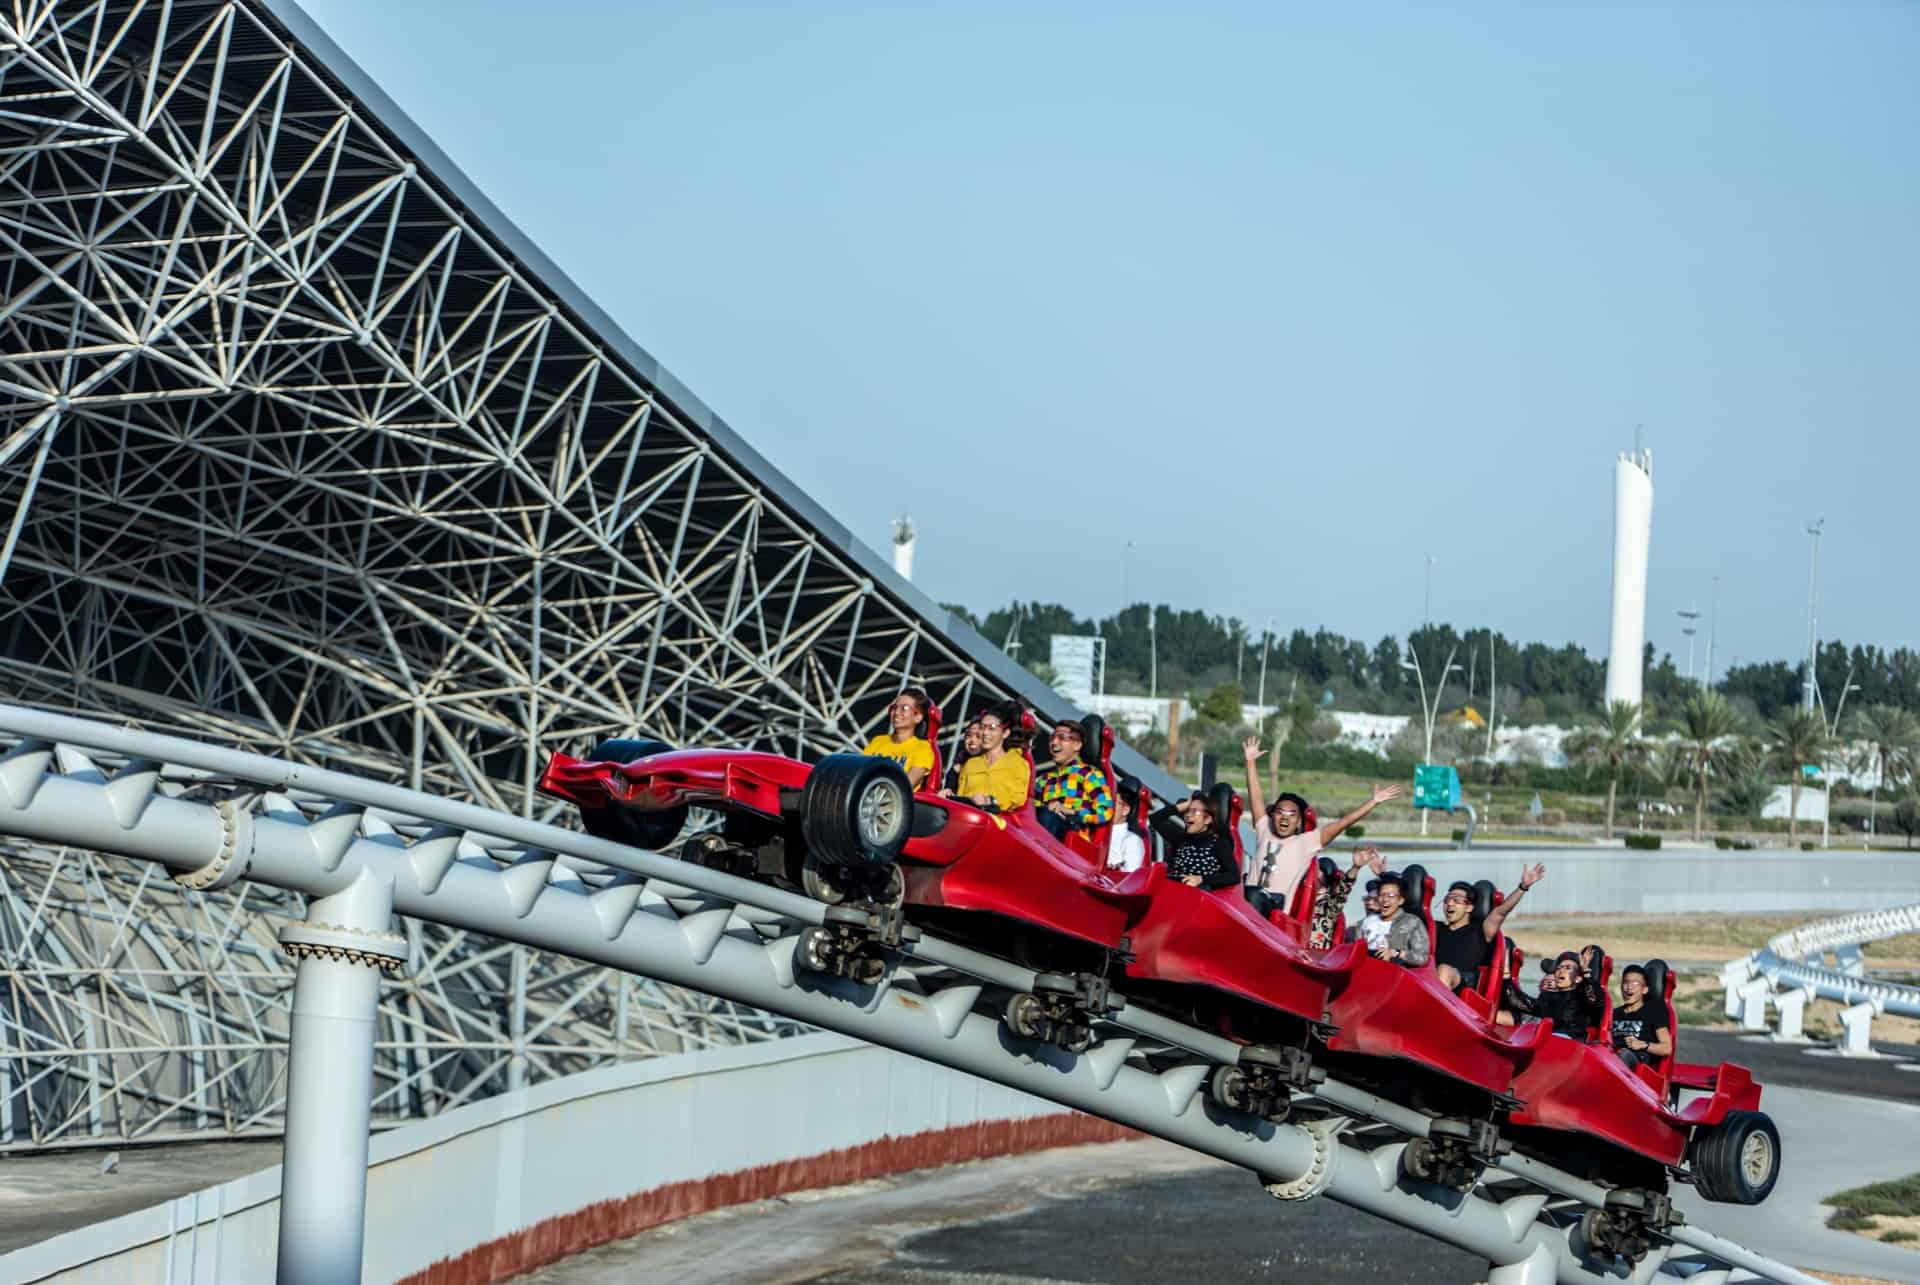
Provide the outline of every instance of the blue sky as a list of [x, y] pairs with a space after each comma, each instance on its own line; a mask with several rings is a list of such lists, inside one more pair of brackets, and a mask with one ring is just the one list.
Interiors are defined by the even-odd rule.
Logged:
[[1418, 624], [1426, 555], [1433, 553], [1435, 618], [1605, 651], [1613, 457], [1641, 430], [1656, 459], [1648, 635], [1685, 659], [1674, 614], [1722, 577], [1717, 662], [1797, 655], [1805, 647], [1806, 520], [1825, 516], [1823, 633], [1901, 646], [1920, 641], [1913, 561], [1920, 372], [1920, 5], [1294, 6], [765, 5], [517, 4], [308, 0], [307, 10], [513, 219], [651, 352], [834, 513], [883, 549], [891, 516], [910, 509], [922, 533], [917, 581], [936, 597], [985, 608], [1021, 596], [1105, 614], [1131, 596], [1372, 638]]

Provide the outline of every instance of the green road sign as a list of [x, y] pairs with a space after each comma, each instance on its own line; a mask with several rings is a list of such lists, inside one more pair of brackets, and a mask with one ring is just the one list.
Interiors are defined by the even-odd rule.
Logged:
[[1457, 770], [1450, 766], [1419, 764], [1415, 771], [1413, 804], [1417, 808], [1451, 811], [1459, 807], [1461, 798], [1461, 788]]
[[1820, 769], [1818, 765], [1814, 764], [1801, 764], [1801, 770], [1804, 776], [1810, 778], [1816, 777], [1820, 775]]

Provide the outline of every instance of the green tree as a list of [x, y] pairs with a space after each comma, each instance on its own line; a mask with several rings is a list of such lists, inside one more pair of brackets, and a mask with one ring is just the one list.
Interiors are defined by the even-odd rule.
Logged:
[[1229, 682], [1223, 682], [1213, 687], [1199, 704], [1198, 711], [1202, 716], [1230, 728], [1238, 727], [1243, 721], [1244, 695], [1239, 685]]
[[1798, 804], [1802, 793], [1803, 764], [1818, 764], [1830, 740], [1822, 716], [1816, 712], [1804, 709], [1792, 709], [1778, 716], [1770, 726], [1770, 736], [1776, 765], [1790, 772], [1790, 814], [1789, 843], [1798, 843]]
[[1894, 823], [1907, 837], [1907, 847], [1912, 848], [1914, 836], [1920, 835], [1920, 791], [1910, 787], [1908, 791], [1897, 803], [1894, 810]]
[[1725, 698], [1714, 690], [1700, 691], [1689, 698], [1682, 711], [1683, 737], [1689, 753], [1695, 788], [1695, 813], [1693, 835], [1697, 841], [1702, 835], [1707, 793], [1707, 776], [1709, 771], [1730, 748], [1724, 743], [1738, 731], [1738, 720]]
[[1566, 749], [1569, 756], [1592, 765], [1603, 764], [1607, 767], [1609, 784], [1605, 816], [1604, 837], [1610, 841], [1613, 836], [1618, 783], [1623, 767], [1644, 762], [1648, 746], [1641, 735], [1642, 708], [1635, 702], [1613, 701], [1600, 721], [1579, 730], [1568, 739]]
[[1891, 705], [1874, 705], [1865, 710], [1855, 719], [1854, 734], [1858, 741], [1864, 742], [1861, 766], [1874, 775], [1869, 816], [1876, 819], [1871, 823], [1877, 831], [1877, 801], [1880, 783], [1890, 782], [1897, 776], [1910, 776], [1920, 752], [1920, 720], [1907, 710]]
[[1771, 757], [1766, 743], [1758, 738], [1744, 737], [1733, 743], [1723, 757], [1720, 769], [1723, 801], [1733, 813], [1747, 819], [1756, 818], [1772, 792]]

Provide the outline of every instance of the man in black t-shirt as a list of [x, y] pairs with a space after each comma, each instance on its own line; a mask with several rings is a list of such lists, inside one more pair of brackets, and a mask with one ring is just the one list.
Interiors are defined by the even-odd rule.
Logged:
[[1464, 881], [1452, 882], [1443, 900], [1441, 922], [1436, 925], [1433, 946], [1438, 975], [1444, 984], [1457, 991], [1475, 986], [1490, 963], [1491, 947], [1508, 915], [1526, 892], [1545, 875], [1544, 863], [1524, 869], [1516, 888], [1482, 920], [1473, 918], [1473, 887]]
[[1638, 965], [1630, 965], [1623, 972], [1621, 986], [1623, 1002], [1614, 1009], [1610, 1035], [1615, 1053], [1629, 1069], [1670, 1056], [1674, 1050], [1664, 1002], [1650, 1002], [1646, 972]]

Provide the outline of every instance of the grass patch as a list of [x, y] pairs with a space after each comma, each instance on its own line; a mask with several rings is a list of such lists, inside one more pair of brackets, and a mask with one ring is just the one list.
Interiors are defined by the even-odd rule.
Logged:
[[1920, 1234], [1910, 1230], [1899, 1228], [1887, 1231], [1880, 1239], [1885, 1243], [1900, 1243], [1920, 1240]]
[[1862, 1231], [1875, 1230], [1877, 1226], [1872, 1217], [1865, 1216], [1854, 1209], [1836, 1209], [1828, 1218], [1825, 1225], [1831, 1229], [1847, 1231]]
[[1853, 1213], [1863, 1216], [1877, 1215], [1892, 1216], [1920, 1216], [1920, 1172], [1900, 1179], [1845, 1190], [1828, 1197], [1823, 1203], [1834, 1206], [1840, 1213]]

